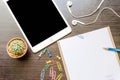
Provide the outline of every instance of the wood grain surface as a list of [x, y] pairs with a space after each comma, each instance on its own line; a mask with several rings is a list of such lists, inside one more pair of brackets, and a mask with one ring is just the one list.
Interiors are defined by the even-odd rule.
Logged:
[[[50, 52], [52, 52], [52, 56], [50, 59], [47, 54], [43, 55], [39, 60], [38, 58], [39, 52], [35, 54], [33, 54], [29, 47], [27, 54], [23, 57], [19, 59], [12, 59], [7, 53], [6, 49], [6, 45], [9, 40], [14, 37], [20, 37], [24, 38], [21, 33], [15, 22], [10, 14], [2, 0], [0, 0], [0, 80], [40, 80], [40, 71], [42, 70], [46, 63], [46, 61], [51, 60], [60, 61], [63, 67], [63, 64], [61, 60], [59, 60], [54, 56], [59, 55], [60, 55], [57, 43], [56, 42], [52, 44], [47, 47]], [[120, 48], [120, 19], [109, 10], [106, 10], [102, 12], [97, 21], [97, 22], [91, 25], [86, 26], [79, 24], [76, 26], [72, 26], [71, 21], [76, 18], [73, 18], [68, 11], [66, 6], [67, 0], [55, 0], [55, 1], [65, 17], [68, 22], [72, 28], [72, 32], [68, 35], [62, 38], [72, 37], [70, 36], [72, 36], [83, 33], [101, 28], [108, 26], [110, 26], [115, 44], [117, 48]], [[73, 3], [73, 7], [72, 5], [71, 9], [75, 15], [80, 16], [88, 14], [95, 10], [96, 8], [99, 4], [101, 0], [71, 0]], [[105, 0], [101, 7], [99, 8], [101, 9], [104, 7], [109, 7], [113, 8], [120, 16], [120, 0]], [[92, 16], [80, 19], [77, 19], [85, 22], [89, 22], [94, 20], [99, 11], [92, 15]], [[62, 72], [59, 71], [56, 65], [54, 65], [55, 71], [56, 69], [57, 75], [60, 73], [64, 74], [61, 80], [68, 80], [66, 79], [66, 75], [64, 69], [64, 67]], [[49, 70], [46, 72], [44, 80], [51, 80], [51, 77], [49, 77]]]

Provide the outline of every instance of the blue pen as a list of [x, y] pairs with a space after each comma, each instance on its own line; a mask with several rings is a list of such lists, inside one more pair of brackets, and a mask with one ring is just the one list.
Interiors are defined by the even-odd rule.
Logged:
[[120, 49], [116, 48], [103, 48], [110, 51], [120, 52]]

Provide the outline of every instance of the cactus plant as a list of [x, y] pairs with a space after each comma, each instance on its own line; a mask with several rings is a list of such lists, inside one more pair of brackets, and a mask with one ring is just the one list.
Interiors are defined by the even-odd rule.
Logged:
[[15, 40], [11, 42], [9, 48], [9, 49], [13, 54], [17, 55], [21, 55], [23, 52], [25, 48], [24, 44], [23, 46], [23, 41], [17, 40]]
[[27, 49], [27, 45], [25, 41], [21, 38], [16, 37], [18, 38], [13, 38], [8, 42], [7, 47], [7, 51], [10, 56], [14, 58], [20, 58], [21, 57], [26, 53]]

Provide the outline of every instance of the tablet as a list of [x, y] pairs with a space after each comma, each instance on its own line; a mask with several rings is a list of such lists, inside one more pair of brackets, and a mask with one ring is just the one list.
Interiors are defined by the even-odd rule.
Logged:
[[5, 3], [12, 16], [16, 23], [26, 40], [32, 51], [35, 53], [39, 51], [44, 48], [53, 43], [59, 39], [63, 37], [71, 32], [71, 28], [67, 21], [66, 20], [64, 16], [56, 4], [54, 0], [41, 0], [43, 1], [37, 0], [6, 0]]

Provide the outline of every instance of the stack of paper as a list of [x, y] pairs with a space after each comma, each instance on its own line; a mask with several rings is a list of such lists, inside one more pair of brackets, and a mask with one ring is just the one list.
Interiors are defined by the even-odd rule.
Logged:
[[114, 42], [112, 37], [111, 32], [109, 27], [104, 27], [106, 28], [103, 28], [89, 32], [77, 35], [69, 38], [63, 39], [59, 41], [58, 40], [58, 44], [63, 61], [65, 70], [66, 71], [67, 79], [70, 80], [116, 80], [117, 77], [117, 80], [120, 80], [120, 68], [118, 54], [116, 52], [104, 50], [104, 48], [111, 47], [115, 47]]

